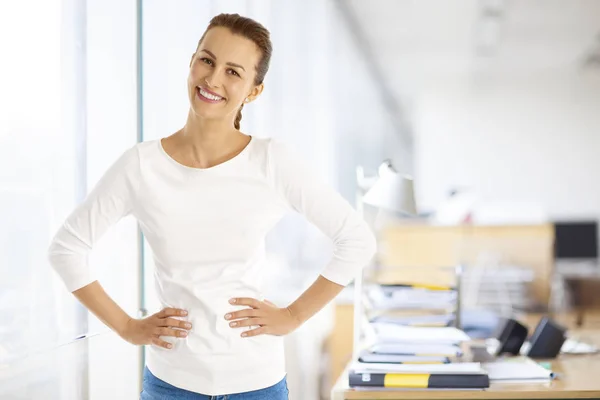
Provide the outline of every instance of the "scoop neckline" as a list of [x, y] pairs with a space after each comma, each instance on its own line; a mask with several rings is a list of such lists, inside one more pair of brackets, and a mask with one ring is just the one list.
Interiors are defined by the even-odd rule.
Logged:
[[250, 137], [250, 141], [248, 143], [238, 154], [231, 158], [213, 166], [205, 168], [192, 167], [182, 164], [169, 155], [164, 148], [162, 144], [162, 138], [158, 139], [157, 142], [161, 153], [173, 164], [177, 167], [185, 170], [199, 172], [205, 172], [217, 170], [225, 167], [233, 163], [237, 160], [244, 156], [249, 150], [255, 139], [252, 135], [246, 135]]

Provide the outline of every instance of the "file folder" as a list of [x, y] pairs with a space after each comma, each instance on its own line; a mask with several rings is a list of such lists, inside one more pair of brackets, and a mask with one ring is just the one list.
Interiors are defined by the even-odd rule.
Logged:
[[489, 387], [489, 379], [487, 375], [483, 374], [425, 374], [421, 373], [417, 374], [395, 373], [372, 373], [349, 371], [349, 387], [370, 387], [393, 388], [409, 388], [422, 389], [426, 388], [447, 389], [483, 389]]

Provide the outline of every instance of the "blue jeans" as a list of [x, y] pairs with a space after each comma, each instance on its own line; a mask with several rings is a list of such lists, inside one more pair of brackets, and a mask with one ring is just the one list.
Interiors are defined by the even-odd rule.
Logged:
[[152, 374], [147, 367], [144, 369], [143, 382], [143, 389], [141, 395], [140, 400], [288, 400], [288, 392], [286, 377], [273, 386], [258, 390], [248, 392], [232, 394], [226, 394], [214, 396], [205, 395], [193, 392], [173, 386], [163, 381]]

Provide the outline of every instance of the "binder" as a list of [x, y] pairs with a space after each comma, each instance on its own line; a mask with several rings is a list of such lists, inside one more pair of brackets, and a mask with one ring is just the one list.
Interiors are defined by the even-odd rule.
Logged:
[[489, 377], [485, 374], [428, 374], [422, 373], [414, 374], [377, 372], [379, 373], [349, 371], [349, 387], [356, 387], [402, 388], [408, 388], [423, 389], [427, 388], [444, 389], [482, 389], [489, 388]]

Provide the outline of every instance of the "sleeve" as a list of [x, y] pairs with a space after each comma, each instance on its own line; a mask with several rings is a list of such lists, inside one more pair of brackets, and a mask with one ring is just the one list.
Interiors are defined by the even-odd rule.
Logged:
[[68, 290], [72, 292], [89, 284], [96, 280], [88, 265], [88, 256], [94, 245], [110, 227], [132, 211], [136, 189], [139, 185], [139, 157], [137, 147], [132, 147], [126, 151], [114, 162], [97, 183], [82, 203], [77, 206], [67, 218], [56, 233], [49, 246], [47, 255], [51, 266], [58, 274]]
[[327, 279], [341, 285], [346, 286], [357, 276], [358, 272], [368, 264], [376, 251], [376, 242], [375, 237], [366, 222], [338, 192], [328, 185], [314, 172], [305, 164], [293, 155], [287, 147], [277, 141], [271, 140], [268, 153], [269, 169], [275, 189], [281, 194], [288, 207], [301, 214], [311, 223], [332, 240], [334, 247], [333, 256], [329, 263], [323, 268], [321, 275]]

